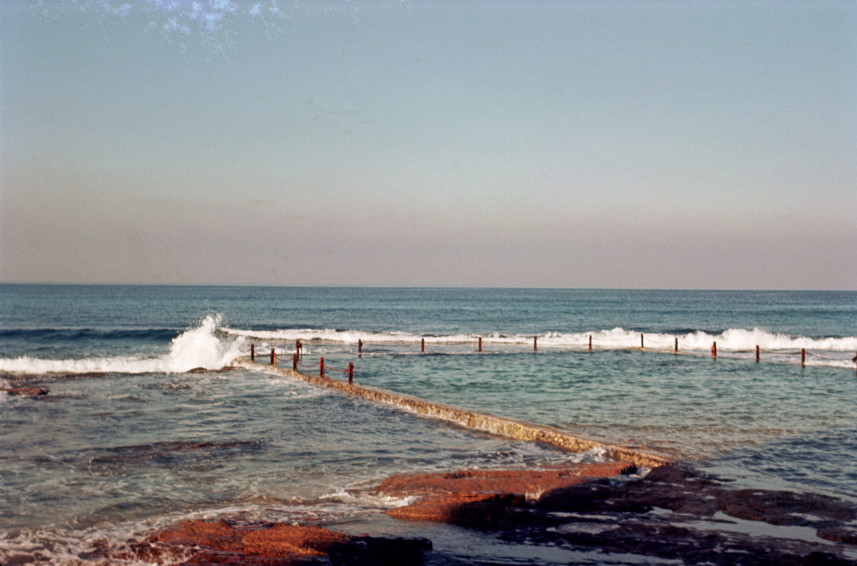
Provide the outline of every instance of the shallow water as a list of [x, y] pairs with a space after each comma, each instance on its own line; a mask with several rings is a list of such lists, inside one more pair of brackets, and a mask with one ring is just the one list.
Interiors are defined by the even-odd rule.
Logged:
[[[723, 292], [199, 287], [45, 286], [1, 285], [0, 298], [0, 386], [37, 385], [51, 391], [39, 400], [0, 393], [0, 561], [22, 556], [76, 564], [96, 539], [119, 546], [155, 527], [186, 517], [232, 515], [276, 521], [347, 521], [399, 503], [372, 496], [369, 488], [394, 473], [479, 467], [532, 467], [601, 456], [565, 454], [530, 444], [497, 439], [257, 371], [220, 369], [255, 345], [261, 357], [276, 347], [281, 367], [289, 367], [297, 338], [304, 343], [302, 363], [315, 373], [319, 356], [337, 370], [353, 361], [357, 383], [443, 403], [552, 426], [601, 441], [645, 447], [688, 459], [748, 484], [825, 492], [856, 499], [857, 378], [850, 360], [857, 349], [857, 293]], [[762, 342], [763, 360], [756, 364], [754, 346]], [[799, 348], [807, 348], [808, 364], [800, 366]], [[713, 341], [719, 343], [716, 359], [709, 352]], [[681, 354], [671, 353], [677, 336]]]

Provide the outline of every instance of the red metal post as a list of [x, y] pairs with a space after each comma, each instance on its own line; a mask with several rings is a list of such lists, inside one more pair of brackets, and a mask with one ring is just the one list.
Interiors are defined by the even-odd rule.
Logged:
[[349, 362], [348, 367], [348, 382], [349, 384], [353, 384], [353, 379], [354, 371], [353, 362]]
[[425, 353], [425, 340], [423, 337], [421, 340], [421, 353]]
[[482, 351], [482, 337], [479, 337], [478, 340], [478, 352], [481, 353]]
[[297, 351], [295, 351], [292, 358], [293, 364], [293, 370], [297, 372], [298, 366], [297, 368], [298, 362], [298, 355]]
[[806, 356], [806, 350], [807, 349], [803, 348], [801, 350], [801, 365], [804, 366], [805, 366]]
[[588, 347], [590, 352], [592, 349], [592, 336], [590, 333], [589, 338], [589, 342]]
[[712, 357], [716, 357], [717, 355], [717, 348], [716, 341], [714, 341], [712, 346], [711, 349]]
[[760, 360], [760, 349], [759, 345], [756, 345], [756, 362], [758, 363]]
[[271, 353], [271, 364], [272, 366], [276, 366], [276, 353], [274, 348], [272, 348]]
[[538, 337], [536, 336], [534, 336], [533, 347], [534, 352], [538, 351], [537, 350], [537, 341]]
[[675, 337], [674, 342], [674, 352], [677, 353], [678, 353], [679, 349], [678, 348], [678, 339], [679, 338]]
[[644, 336], [641, 332], [640, 337], [640, 348], [643, 349], [644, 349]]
[[320, 366], [320, 377], [324, 377], [324, 371], [325, 365], [323, 356], [322, 358], [321, 356], [319, 364]]

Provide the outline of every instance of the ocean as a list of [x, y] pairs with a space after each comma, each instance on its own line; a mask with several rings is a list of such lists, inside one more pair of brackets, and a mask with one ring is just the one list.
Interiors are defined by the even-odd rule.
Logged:
[[[402, 501], [375, 496], [370, 489], [394, 473], [470, 469], [531, 468], [605, 458], [599, 450], [577, 455], [475, 432], [257, 369], [224, 369], [254, 348], [259, 361], [269, 360], [273, 348], [281, 367], [290, 367], [298, 339], [302, 344], [302, 372], [315, 373], [322, 356], [332, 379], [347, 379], [342, 371], [352, 362], [358, 384], [495, 415], [532, 422], [605, 443], [647, 448], [744, 485], [826, 494], [857, 502], [857, 376], [852, 358], [857, 354], [857, 292], [622, 290], [43, 285], [0, 284], [0, 390], [32, 385], [49, 391], [35, 398], [0, 391], [0, 564], [101, 564], [92, 549], [121, 549], [159, 528], [190, 518], [241, 517], [248, 521], [298, 522], [359, 529]], [[506, 564], [549, 564], [554, 559], [485, 546], [483, 559]], [[454, 555], [459, 534], [450, 526], [432, 539]], [[468, 557], [484, 552], [468, 541]]]

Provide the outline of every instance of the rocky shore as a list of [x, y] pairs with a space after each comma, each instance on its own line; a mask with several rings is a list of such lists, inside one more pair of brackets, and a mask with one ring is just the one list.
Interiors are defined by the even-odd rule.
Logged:
[[[826, 496], [782, 491], [732, 488], [725, 482], [678, 464], [659, 466], [640, 479], [627, 463], [579, 464], [552, 470], [463, 471], [390, 477], [376, 488], [377, 494], [413, 497], [413, 503], [387, 511], [388, 515], [408, 522], [440, 522], [526, 548], [550, 547], [590, 552], [594, 558], [584, 563], [625, 563], [744, 565], [857, 565], [857, 504]], [[129, 557], [149, 562], [178, 561], [188, 566], [208, 564], [247, 564], [263, 566], [294, 564], [423, 564], [439, 566], [489, 563], [461, 553], [437, 552], [429, 539], [349, 535], [313, 525], [264, 524], [240, 526], [223, 521], [187, 521], [151, 535], [145, 542], [133, 544]]]

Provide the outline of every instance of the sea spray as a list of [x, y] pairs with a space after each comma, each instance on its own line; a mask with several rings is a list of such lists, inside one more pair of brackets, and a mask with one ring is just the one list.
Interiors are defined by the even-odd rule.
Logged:
[[137, 356], [95, 357], [79, 359], [43, 359], [27, 356], [22, 356], [15, 358], [0, 358], [0, 371], [15, 374], [35, 375], [57, 373], [73, 374], [112, 373], [134, 374], [159, 372], [164, 373], [182, 373], [198, 368], [216, 370], [229, 365], [242, 354], [243, 337], [220, 339], [217, 331], [222, 319], [222, 315], [208, 315], [196, 326], [185, 331], [174, 338], [170, 344], [168, 354], [146, 358]]
[[177, 372], [184, 372], [195, 368], [218, 369], [228, 365], [242, 354], [241, 347], [244, 341], [241, 337], [235, 340], [224, 341], [218, 338], [216, 331], [222, 320], [222, 315], [208, 315], [199, 326], [185, 332], [178, 336], [172, 341], [168, 358], [168, 371]]

